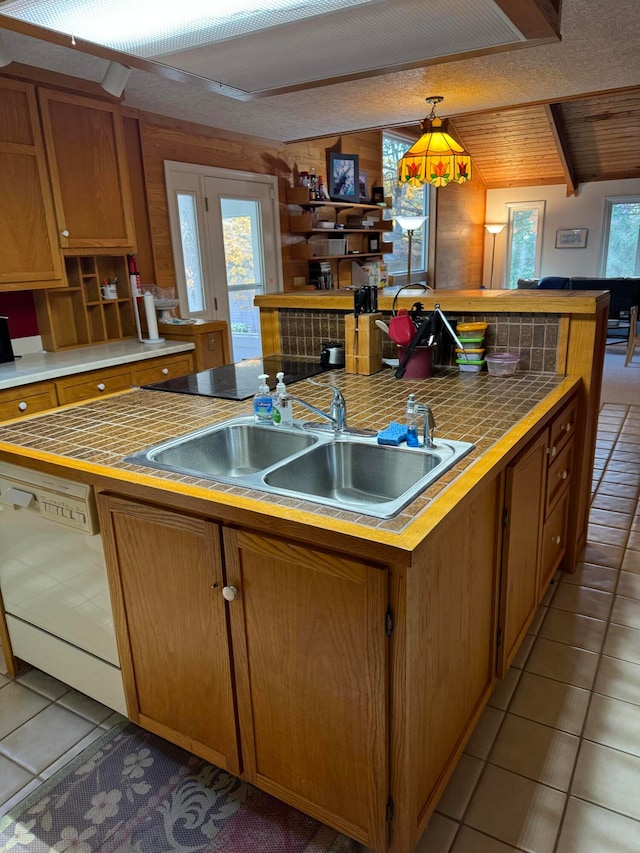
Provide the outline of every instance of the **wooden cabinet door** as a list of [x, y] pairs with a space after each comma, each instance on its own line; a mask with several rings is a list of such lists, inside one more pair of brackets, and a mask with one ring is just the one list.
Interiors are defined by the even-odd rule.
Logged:
[[377, 850], [386, 850], [385, 810], [389, 789], [387, 762], [387, 639], [385, 628], [387, 601], [387, 570], [344, 557], [248, 532], [224, 529], [227, 583], [238, 591], [229, 606], [243, 759], [247, 781]]
[[505, 502], [503, 522], [504, 527], [501, 583], [500, 622], [503, 637], [498, 659], [498, 674], [502, 676], [511, 663], [534, 615], [538, 604], [539, 565], [539, 550], [544, 507], [547, 454], [548, 430], [544, 430], [516, 459], [507, 469]]
[[7, 79], [0, 79], [0, 289], [31, 289], [37, 287], [60, 287], [63, 279], [61, 255], [56, 235], [56, 229], [34, 88], [28, 84]]
[[99, 499], [111, 594], [129, 715], [134, 722], [236, 774], [240, 772], [233, 698], [225, 603], [221, 593], [223, 582], [218, 525], [179, 513], [103, 494]]
[[134, 246], [133, 216], [122, 121], [118, 106], [66, 93], [40, 88], [38, 92], [46, 147], [53, 191], [60, 247], [73, 249], [130, 248]]

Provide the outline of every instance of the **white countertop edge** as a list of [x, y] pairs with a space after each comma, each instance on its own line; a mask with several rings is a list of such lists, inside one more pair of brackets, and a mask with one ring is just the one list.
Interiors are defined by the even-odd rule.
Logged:
[[145, 344], [133, 339], [92, 346], [76, 348], [59, 352], [42, 352], [26, 354], [12, 362], [0, 364], [0, 390], [12, 388], [103, 368], [111, 367], [194, 350], [196, 346], [191, 342], [166, 341], [156, 344]]

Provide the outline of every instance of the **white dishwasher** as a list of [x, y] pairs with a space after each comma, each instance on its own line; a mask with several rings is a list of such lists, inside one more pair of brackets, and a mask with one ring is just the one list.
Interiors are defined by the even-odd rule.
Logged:
[[0, 462], [0, 589], [13, 652], [16, 656], [125, 715], [126, 708], [101, 539], [93, 490], [90, 486], [6, 463]]

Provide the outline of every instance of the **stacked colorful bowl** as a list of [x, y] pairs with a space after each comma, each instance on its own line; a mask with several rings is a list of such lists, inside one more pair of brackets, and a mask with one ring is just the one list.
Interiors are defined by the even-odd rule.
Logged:
[[486, 363], [485, 358], [485, 347], [484, 343], [487, 326], [484, 322], [457, 323], [456, 332], [463, 349], [456, 348], [456, 361], [461, 371], [478, 372], [483, 369]]

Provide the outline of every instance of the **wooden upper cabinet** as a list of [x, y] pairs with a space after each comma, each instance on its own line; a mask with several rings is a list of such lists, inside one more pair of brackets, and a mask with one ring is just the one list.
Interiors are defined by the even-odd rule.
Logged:
[[60, 246], [64, 249], [132, 249], [135, 243], [132, 207], [122, 120], [118, 106], [72, 94], [41, 88], [38, 92], [45, 143], [51, 179]]
[[55, 220], [38, 117], [34, 86], [0, 77], [0, 290], [61, 286], [63, 275], [62, 260], [56, 236]]

